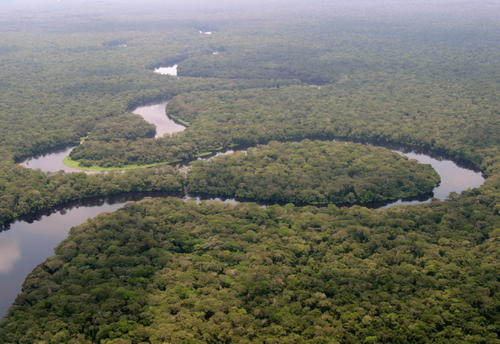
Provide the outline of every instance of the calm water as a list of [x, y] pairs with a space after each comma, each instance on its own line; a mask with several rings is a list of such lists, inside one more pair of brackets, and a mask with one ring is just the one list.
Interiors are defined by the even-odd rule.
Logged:
[[169, 118], [166, 113], [166, 106], [168, 102], [162, 102], [162, 103], [145, 106], [138, 107], [132, 111], [132, 112], [141, 116], [148, 122], [154, 124], [156, 127], [156, 138], [161, 137], [167, 134], [171, 134], [182, 131], [186, 129], [186, 127], [177, 123]]
[[[0, 317], [3, 316], [21, 290], [22, 283], [26, 277], [36, 266], [44, 261], [53, 254], [53, 250], [56, 245], [66, 238], [71, 227], [80, 224], [102, 212], [111, 212], [121, 207], [128, 201], [138, 199], [139, 195], [129, 195], [124, 198], [103, 200], [71, 207], [40, 218], [31, 223], [24, 221], [18, 221], [12, 224], [9, 229], [0, 233]], [[451, 160], [435, 158], [425, 154], [410, 152], [394, 151], [422, 163], [431, 165], [441, 177], [441, 184], [433, 190], [434, 197], [444, 201], [451, 192], [460, 193], [468, 189], [478, 187], [485, 182], [481, 173], [459, 166]], [[141, 115], [146, 120], [157, 126], [157, 137], [184, 130], [186, 128], [175, 123], [166, 116], [166, 102], [154, 105], [138, 107], [134, 112]], [[22, 165], [31, 168], [38, 168], [44, 171], [51, 172], [62, 170], [73, 173], [75, 170], [65, 166], [61, 161], [70, 153], [72, 148], [68, 148], [24, 161]], [[429, 202], [432, 198], [426, 197], [425, 199], [411, 200], [399, 200], [383, 206], [388, 207], [405, 204], [415, 204]], [[225, 152], [219, 152], [216, 156], [234, 153], [233, 149]], [[183, 199], [193, 199], [199, 203], [200, 198], [187, 196]], [[238, 202], [230, 199], [223, 202], [234, 204]]]
[[176, 64], [172, 66], [163, 67], [159, 67], [154, 69], [154, 72], [158, 74], [164, 75], [177, 76], [178, 74], [178, 65]]
[[[452, 192], [460, 193], [468, 189], [475, 188], [483, 184], [485, 180], [481, 173], [470, 169], [458, 166], [456, 163], [450, 160], [434, 158], [425, 154], [410, 152], [405, 152], [393, 150], [395, 152], [416, 160], [423, 164], [430, 164], [440, 176], [441, 182], [439, 186], [433, 189], [433, 194], [435, 198], [445, 201]], [[388, 207], [405, 204], [406, 205], [430, 202], [431, 198], [424, 200], [413, 200], [409, 201], [399, 200], [384, 206]]]
[[[416, 160], [423, 164], [430, 164], [440, 176], [441, 180], [440, 185], [433, 190], [433, 197], [441, 200], [446, 200], [451, 192], [460, 193], [468, 189], [479, 187], [485, 180], [481, 173], [458, 165], [453, 161], [446, 159], [441, 159], [420, 153], [393, 150], [394, 152]], [[65, 166], [62, 161], [70, 153], [73, 148], [67, 148], [67, 149], [56, 151], [52, 153], [29, 159], [20, 164], [26, 167], [40, 169], [46, 172], [53, 172], [61, 170], [68, 172], [78, 172], [78, 170]], [[163, 134], [176, 132], [184, 130], [184, 126], [176, 124], [165, 115], [166, 102], [148, 106], [139, 107], [133, 112], [140, 113], [152, 121], [155, 118], [163, 118], [157, 122], [167, 119], [162, 125], [157, 125], [157, 128], [162, 128]], [[396, 201], [384, 206], [386, 207], [405, 204], [406, 205], [429, 202], [432, 197], [427, 197], [423, 199], [403, 200]], [[218, 156], [234, 153], [234, 149], [229, 151], [220, 152], [209, 158], [200, 158], [200, 160], [210, 160]]]
[[[13, 223], [5, 230], [0, 232], [0, 319], [5, 316], [10, 306], [21, 291], [22, 284], [28, 274], [32, 272], [34, 268], [43, 262], [49, 257], [54, 255], [54, 248], [68, 236], [70, 229], [102, 213], [115, 211], [130, 201], [138, 201], [147, 196], [160, 197], [165, 197], [169, 194], [157, 193], [142, 194], [138, 193], [78, 202], [79, 204], [66, 207], [62, 210], [55, 211], [48, 215], [43, 215], [34, 220], [20, 220]], [[202, 200], [198, 197], [184, 196], [185, 201], [193, 200], [198, 203]], [[237, 204], [236, 200], [222, 200], [214, 197], [214, 200], [232, 204]]]
[[[141, 116], [148, 122], [153, 123], [156, 127], [156, 133], [155, 137], [160, 137], [167, 134], [171, 134], [185, 130], [185, 126], [178, 124], [169, 118], [166, 113], [166, 106], [168, 102], [163, 102], [156, 104], [138, 107], [132, 111], [132, 112]], [[81, 172], [83, 171], [66, 166], [63, 162], [64, 158], [66, 158], [75, 147], [69, 147], [67, 148], [55, 150], [46, 154], [30, 158], [19, 164], [25, 167], [35, 169], [39, 169], [45, 172], [56, 172], [62, 170], [66, 172]]]
[[[9, 229], [0, 233], [0, 316], [3, 316], [21, 289], [22, 283], [28, 274], [39, 264], [52, 255], [55, 246], [67, 237], [70, 228], [83, 222], [103, 212], [111, 212], [123, 206], [127, 201], [136, 200], [142, 197], [135, 195], [130, 195], [125, 197], [98, 201], [91, 204], [70, 207], [66, 209], [41, 218], [31, 223], [24, 221], [18, 221], [12, 224]], [[406, 153], [395, 151], [401, 154], [425, 164], [430, 164], [441, 177], [441, 184], [433, 190], [435, 197], [442, 200], [446, 199], [451, 192], [459, 193], [470, 188], [479, 187], [484, 181], [481, 173], [464, 168], [449, 160], [440, 160], [426, 155], [412, 152]], [[32, 160], [27, 166], [34, 168], [40, 168], [46, 171], [53, 170], [58, 160], [62, 160], [70, 151], [66, 150]], [[430, 201], [430, 198], [423, 200], [404, 201], [400, 200], [384, 206], [388, 207], [404, 204], [416, 204]], [[222, 201], [232, 204], [238, 203], [234, 199], [222, 200], [216, 198], [212, 199]], [[200, 197], [185, 196], [185, 200], [193, 199], [199, 203]], [[234, 151], [219, 152], [218, 155], [229, 154]]]
[[38, 265], [54, 254], [54, 249], [60, 242], [66, 238], [71, 227], [78, 225], [103, 212], [111, 212], [121, 207], [127, 202], [123, 199], [94, 202], [95, 204], [75, 206], [59, 211], [47, 216], [43, 216], [38, 220], [31, 223], [24, 221], [17, 221], [10, 225], [10, 229], [0, 232], [0, 317], [3, 317], [14, 300], [16, 296], [20, 293], [22, 284], [28, 274]]
[[[30, 272], [54, 253], [54, 248], [68, 236], [70, 228], [79, 224], [101, 213], [114, 211], [121, 207], [129, 201], [141, 199], [141, 195], [130, 195], [122, 197], [88, 201], [75, 206], [69, 206], [63, 210], [57, 211], [49, 215], [45, 215], [33, 221], [15, 221], [8, 230], [0, 232], [0, 317], [4, 316], [9, 307], [21, 290], [22, 283]], [[480, 186], [485, 181], [480, 172], [476, 172], [459, 166], [452, 161], [437, 159], [424, 154], [396, 151], [398, 153], [432, 166], [441, 177], [441, 184], [433, 190], [434, 197], [442, 200], [446, 199], [451, 192], [459, 193], [468, 189]], [[185, 127], [176, 123], [167, 116], [166, 111], [167, 101], [162, 103], [139, 107], [132, 111], [156, 126], [156, 137], [183, 131]], [[74, 172], [79, 171], [63, 165], [63, 159], [68, 156], [74, 147], [70, 147], [25, 160], [20, 164], [26, 167], [49, 172], [55, 172], [61, 170], [68, 172]], [[162, 75], [177, 76], [178, 65], [156, 68], [154, 72]], [[388, 207], [403, 204], [415, 204], [431, 201], [430, 198], [423, 200], [404, 201], [400, 200], [385, 206]], [[231, 204], [238, 203], [231, 198], [223, 201]], [[212, 35], [212, 31], [203, 31], [198, 32], [204, 35]], [[193, 199], [199, 203], [200, 199], [186, 196], [185, 200]], [[231, 154], [232, 150], [215, 155]], [[219, 51], [214, 51], [212, 55], [220, 55]]]
[[39, 169], [45, 172], [56, 172], [62, 170], [66, 172], [80, 172], [82, 171], [66, 166], [63, 162], [64, 158], [68, 156], [74, 147], [70, 147], [68, 148], [60, 149], [49, 153], [28, 159], [20, 163], [24, 167], [35, 169]]
[[[441, 179], [440, 185], [434, 188], [432, 197], [425, 197], [422, 199], [417, 198], [410, 200], [400, 200], [381, 206], [384, 207], [390, 207], [398, 205], [409, 205], [430, 202], [433, 197], [445, 201], [452, 192], [460, 193], [471, 188], [476, 188], [482, 185], [485, 180], [481, 173], [458, 165], [453, 161], [430, 156], [422, 153], [408, 152], [397, 150], [390, 150], [396, 153], [418, 161], [419, 163], [431, 165], [439, 175]], [[198, 160], [208, 161], [220, 156], [234, 153], [234, 150], [229, 150], [217, 153], [213, 156], [206, 158], [198, 158]]]

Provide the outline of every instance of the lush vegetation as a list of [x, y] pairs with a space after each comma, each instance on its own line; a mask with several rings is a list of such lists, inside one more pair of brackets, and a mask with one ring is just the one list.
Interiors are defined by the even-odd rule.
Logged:
[[85, 140], [107, 141], [130, 140], [147, 137], [154, 137], [156, 132], [154, 125], [146, 122], [139, 116], [132, 114], [123, 114], [125, 115], [116, 116], [105, 119], [97, 123]]
[[[22, 292], [0, 326], [0, 342], [5, 343], [317, 343], [498, 343], [498, 246], [500, 175], [498, 88], [500, 27], [493, 3], [481, 4], [491, 11], [476, 10], [477, 2], [462, 2], [459, 16], [455, 6], [405, 9], [392, 2], [389, 15], [379, 8], [335, 9], [330, 1], [308, 1], [303, 10], [296, 10], [296, 1], [290, 0], [284, 8], [270, 10], [265, 3], [253, 11], [186, 13], [163, 8], [142, 8], [128, 13], [98, 14], [78, 5], [83, 14], [64, 8], [54, 20], [50, 7], [36, 14], [0, 12], [0, 223], [81, 198], [139, 191], [181, 192], [186, 182], [180, 171], [164, 166], [120, 173], [87, 174], [47, 174], [15, 165], [23, 158], [54, 148], [82, 143], [70, 157], [85, 166], [118, 167], [190, 160], [219, 150], [283, 141], [338, 138], [389, 145], [402, 145], [436, 152], [474, 164], [489, 177], [481, 188], [425, 205], [387, 209], [279, 206], [262, 207], [249, 203], [236, 205], [182, 203], [180, 199], [146, 201], [76, 227], [69, 238], [58, 247], [56, 255], [39, 266], [27, 279]], [[190, 128], [172, 137], [152, 139], [152, 127], [130, 111], [137, 106], [171, 98], [167, 113]], [[276, 152], [293, 167], [293, 157], [319, 163], [323, 154], [311, 147], [309, 153]], [[179, 63], [179, 78], [155, 75], [151, 68]], [[199, 163], [194, 166], [190, 182], [207, 182], [195, 175], [213, 163]], [[245, 163], [246, 156], [217, 159], [213, 166], [238, 159]], [[321, 179], [313, 178], [310, 185], [321, 188]], [[366, 168], [373, 169], [382, 161], [370, 161]], [[198, 34], [198, 30], [215, 31], [213, 35]], [[405, 190], [392, 188], [391, 195]]]
[[300, 86], [236, 91], [196, 92], [175, 97], [169, 104], [168, 112], [191, 123], [188, 129], [175, 137], [156, 140], [141, 140], [133, 142], [118, 142], [107, 144], [100, 142], [88, 142], [71, 152], [74, 159], [87, 159], [103, 165], [110, 163], [126, 164], [136, 161], [144, 163], [193, 158], [198, 152], [236, 146], [249, 146], [274, 140], [298, 140], [306, 138], [345, 138], [403, 145], [436, 151], [486, 167], [490, 162], [483, 161], [483, 157], [496, 160], [498, 149], [498, 118], [495, 95], [486, 89], [475, 95], [465, 85], [452, 85], [453, 93], [442, 92], [443, 84], [429, 80], [400, 80], [382, 81], [376, 79], [372, 81], [352, 80], [321, 88]]
[[98, 217], [72, 230], [70, 237], [57, 248], [56, 255], [37, 268], [29, 277], [9, 316], [0, 328], [0, 342], [6, 343], [266, 343], [497, 343], [497, 249], [498, 231], [492, 230], [496, 222], [495, 198], [474, 192], [460, 198], [423, 206], [373, 210], [362, 208], [272, 206], [264, 209], [254, 204], [231, 206], [214, 203], [199, 205], [177, 199], [152, 200], [130, 205], [116, 213]]
[[406, 22], [405, 29], [397, 22], [370, 31], [371, 22], [340, 21], [330, 18], [310, 23], [282, 23], [266, 28], [265, 35], [243, 25], [223, 31], [211, 37], [213, 49], [221, 52], [217, 55], [207, 54], [190, 57], [179, 64], [179, 74], [231, 78], [252, 76], [266, 81], [282, 72], [297, 65], [309, 75], [318, 75], [325, 80], [307, 81], [323, 85], [287, 85], [278, 83], [271, 89], [240, 89], [182, 93], [169, 103], [169, 114], [191, 124], [189, 129], [174, 138], [128, 142], [88, 142], [71, 153], [74, 160], [89, 160], [98, 165], [107, 166], [191, 159], [199, 153], [237, 146], [249, 146], [274, 140], [293, 140], [340, 137], [412, 146], [448, 154], [457, 159], [469, 160], [485, 169], [491, 162], [484, 162], [482, 158], [492, 159], [498, 155], [498, 107], [497, 103], [498, 51], [495, 34], [499, 28], [480, 33], [465, 25], [450, 29], [433, 24], [423, 30], [420, 23]]
[[[98, 142], [105, 151], [104, 143], [127, 144], [132, 141], [154, 136], [154, 128], [140, 117], [129, 112], [137, 106], [173, 97], [178, 94], [198, 90], [268, 87], [295, 82], [257, 79], [236, 80], [189, 78], [178, 79], [154, 74], [150, 69], [159, 64], [176, 62], [192, 55], [208, 54], [212, 51], [210, 39], [199, 35], [195, 29], [196, 24], [183, 22], [172, 26], [149, 27], [146, 18], [136, 30], [115, 31], [116, 17], [96, 33], [92, 18], [78, 17], [87, 27], [82, 31], [65, 19], [42, 18], [40, 23], [31, 22], [27, 26], [9, 23], [10, 18], [3, 18], [3, 12], [0, 16], [1, 39], [0, 44], [0, 172], [0, 225], [20, 216], [63, 204], [68, 201], [100, 195], [139, 191], [179, 191], [181, 182], [166, 186], [163, 179], [176, 174], [170, 170], [119, 173], [102, 176], [72, 176], [50, 175], [20, 168], [15, 163], [26, 157], [46, 152], [51, 149], [78, 144], [82, 141], [89, 143]], [[91, 166], [95, 164], [79, 160], [74, 166]], [[107, 167], [120, 165], [118, 158], [108, 163]], [[139, 161], [128, 166], [149, 165]], [[73, 188], [75, 184], [84, 183], [86, 187]]]
[[309, 141], [294, 143], [281, 143], [275, 142], [242, 152], [216, 157], [208, 161], [200, 161], [194, 162], [188, 176], [189, 193], [229, 197], [274, 203], [317, 204], [368, 204], [431, 193], [433, 188], [439, 183], [439, 175], [428, 165], [423, 165], [382, 148], [353, 143]]
[[[18, 166], [13, 166], [9, 169], [3, 169], [4, 173], [0, 178], [0, 226], [20, 216], [35, 213], [73, 201], [92, 197], [113, 195], [122, 193], [160, 191], [183, 195], [183, 178], [174, 168], [167, 166], [154, 169], [140, 169], [126, 173], [114, 172], [108, 172], [104, 174], [96, 174], [74, 173], [67, 174], [62, 172], [49, 175], [40, 171], [34, 171]], [[31, 183], [26, 183], [27, 179]]]

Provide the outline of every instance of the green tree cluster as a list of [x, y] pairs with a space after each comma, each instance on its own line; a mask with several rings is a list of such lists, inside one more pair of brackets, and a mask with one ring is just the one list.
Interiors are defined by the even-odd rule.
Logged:
[[184, 188], [184, 178], [177, 170], [169, 166], [162, 166], [161, 168], [136, 170], [125, 173], [119, 172], [109, 172], [101, 174], [69, 173], [60, 172], [49, 175], [38, 170], [31, 170], [15, 165], [2, 168], [3, 173], [0, 177], [0, 226], [7, 224], [15, 218], [25, 215], [35, 214], [74, 201], [90, 198], [129, 193], [158, 191], [182, 195]]
[[324, 204], [332, 203], [340, 205], [351, 204], [369, 204], [432, 193], [433, 188], [439, 184], [439, 175], [428, 165], [423, 165], [382, 148], [347, 142], [326, 142], [305, 140], [300, 142], [288, 143], [273, 142], [252, 148], [247, 151], [216, 157], [208, 161], [195, 161], [188, 175], [188, 193], [236, 198], [271, 203]]

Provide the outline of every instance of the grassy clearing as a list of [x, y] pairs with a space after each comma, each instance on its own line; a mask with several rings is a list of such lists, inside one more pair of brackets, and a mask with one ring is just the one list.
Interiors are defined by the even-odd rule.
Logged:
[[[162, 165], [170, 165], [182, 162], [178, 160], [170, 162], [165, 162], [155, 163], [143, 165], [127, 165], [120, 167], [103, 167], [95, 165], [87, 167], [80, 164], [80, 162], [73, 160], [69, 156], [64, 158], [63, 163], [67, 166], [71, 168], [80, 170], [85, 171], [113, 171], [132, 170], [136, 169], [154, 167]], [[208, 156], [214, 155], [214, 152], [209, 151], [207, 152], [203, 152], [196, 155], [196, 158], [200, 158]]]
[[191, 123], [182, 119], [172, 115], [168, 115], [169, 118], [173, 120], [173, 121], [183, 125], [183, 126], [188, 127], [192, 124]]
[[70, 157], [64, 157], [63, 163], [67, 166], [71, 168], [78, 169], [84, 171], [109, 171], [130, 170], [152, 167], [163, 165], [169, 164], [164, 162], [144, 165], [128, 165], [121, 167], [111, 167], [91, 166], [89, 167], [81, 166], [79, 162], [71, 159]]
[[210, 152], [204, 152], [200, 153], [197, 155], [196, 156], [196, 157], [200, 157], [198, 158], [209, 156], [214, 154], [215, 153], [208, 151]]

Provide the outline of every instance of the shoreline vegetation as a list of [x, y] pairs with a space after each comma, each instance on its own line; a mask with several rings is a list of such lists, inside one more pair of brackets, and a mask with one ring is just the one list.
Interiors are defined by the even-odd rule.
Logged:
[[[305, 137], [300, 140], [292, 139], [278, 142], [286, 143], [291, 142], [298, 142], [302, 140], [309, 140], [327, 142], [339, 142], [356, 143], [384, 148], [390, 150], [402, 151], [403, 153], [412, 152], [424, 154], [437, 159], [447, 159], [451, 160], [459, 166], [469, 169], [476, 172], [481, 172], [483, 176], [489, 176], [488, 170], [479, 165], [472, 160], [459, 157], [457, 152], [451, 152], [438, 149], [434, 150], [416, 145], [412, 146], [397, 142], [391, 142], [363, 139], [359, 139], [355, 137], [322, 137], [315, 136], [311, 137]], [[98, 171], [102, 168], [116, 171], [125, 170], [127, 166], [134, 166], [130, 169], [153, 166], [170, 165], [182, 163], [187, 164], [195, 161], [199, 158], [206, 158], [231, 150], [238, 152], [246, 150], [261, 145], [265, 145], [276, 140], [260, 142], [253, 145], [244, 145], [230, 144], [225, 147], [216, 147], [213, 151], [201, 152], [189, 159], [184, 160], [168, 161], [142, 165], [125, 165], [121, 167], [103, 167], [96, 165], [85, 168], [89, 171]], [[84, 166], [82, 166], [80, 161], [71, 159], [69, 155], [63, 160], [68, 167], [75, 168], [80, 168], [84, 171]], [[34, 158], [51, 153], [54, 149], [50, 149], [34, 157]], [[31, 157], [24, 157], [16, 163], [18, 164]], [[76, 146], [61, 146], [57, 150], [71, 147], [78, 147]]]
[[429, 194], [440, 182], [440, 177], [430, 165], [425, 165], [382, 148], [354, 143], [331, 141], [305, 141], [287, 143], [275, 142], [250, 148], [246, 151], [216, 157], [208, 161], [194, 161], [187, 177], [187, 187], [189, 192], [220, 197], [243, 199], [260, 202], [285, 204], [286, 203], [320, 205], [332, 203], [339, 205], [356, 204], [360, 205], [371, 204]]
[[[197, 158], [209, 158], [214, 156], [218, 153], [223, 152], [222, 147], [218, 147], [218, 152], [208, 152], [200, 153], [198, 157], [195, 159], [170, 163], [164, 163], [152, 164], [152, 166], [133, 166], [129, 169], [117, 168], [86, 167], [84, 171], [79, 162], [73, 161], [68, 157], [64, 160], [65, 164], [72, 168], [82, 168], [82, 172], [72, 172], [69, 174], [79, 174], [87, 172], [107, 172], [126, 176], [126, 174], [119, 172], [129, 172], [145, 170], [150, 174], [156, 174], [155, 168], [172, 168], [174, 164], [190, 164], [196, 162]], [[8, 223], [21, 216], [29, 215], [34, 210], [29, 210], [13, 217], [10, 215], [13, 210], [4, 213], [2, 223]], [[200, 196], [203, 198], [208, 198], [216, 195], [197, 191], [195, 195]], [[372, 207], [377, 207], [384, 206], [387, 202], [376, 202], [374, 203], [367, 203], [367, 206]], [[417, 200], [422, 201], [421, 197], [403, 197], [404, 200]], [[143, 191], [171, 191], [160, 188], [156, 189], [152, 188]], [[369, 144], [368, 142], [350, 141], [340, 141], [339, 142], [354, 143]], [[394, 146], [380, 146], [385, 148], [402, 149], [402, 147]], [[242, 201], [254, 201], [254, 200], [241, 197], [236, 197]], [[71, 201], [76, 201], [80, 198], [72, 198]], [[300, 205], [305, 205], [303, 202], [295, 202]], [[320, 141], [318, 142], [338, 142], [338, 141]], [[65, 203], [56, 203], [58, 207]], [[39, 206], [38, 204], [35, 213], [39, 211]], [[348, 206], [348, 204], [338, 204], [342, 206]], [[253, 147], [243, 147], [250, 150]], [[467, 168], [473, 168], [473, 166], [467, 165]], [[87, 196], [83, 195], [81, 199], [85, 199]], [[277, 202], [284, 205], [287, 202]], [[237, 149], [234, 145], [230, 148]], [[48, 210], [53, 206], [43, 209]], [[292, 140], [289, 144], [296, 142]], [[433, 153], [432, 156], [439, 157]], [[264, 204], [270, 204], [266, 202], [261, 202]], [[94, 176], [98, 179], [98, 174]], [[228, 196], [226, 195], [217, 195], [220, 196]], [[186, 188], [185, 184], [182, 188]]]
[[81, 166], [81, 162], [73, 160], [68, 156], [64, 158], [63, 162], [65, 166], [83, 171], [105, 172], [106, 171], [123, 171], [139, 169], [146, 168], [155, 167], [165, 165], [171, 165], [177, 162], [164, 162], [156, 163], [141, 165], [127, 165], [120, 167], [112, 167], [90, 166]]

